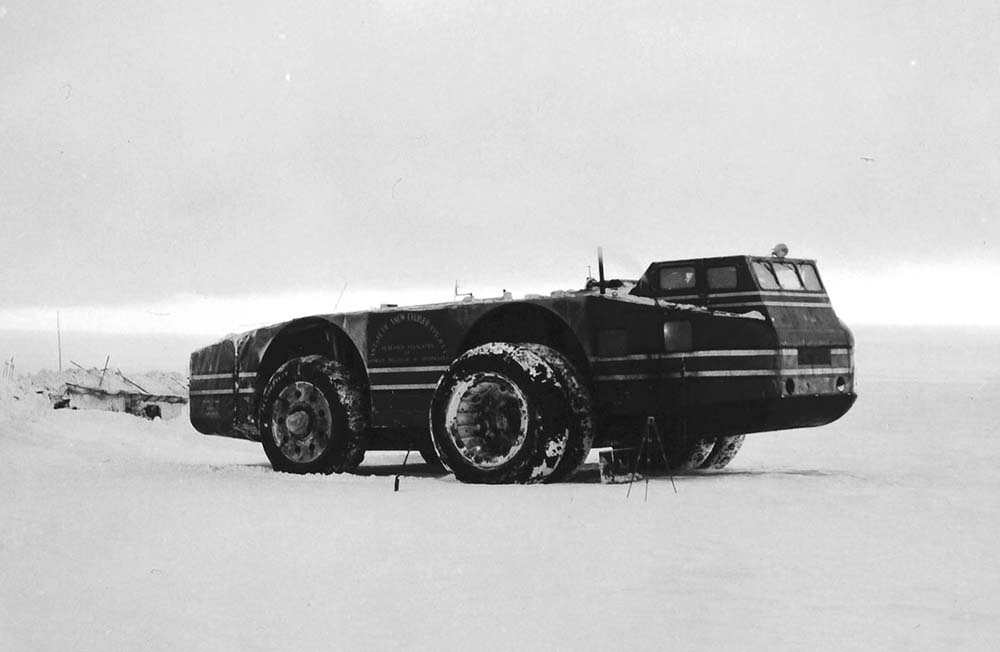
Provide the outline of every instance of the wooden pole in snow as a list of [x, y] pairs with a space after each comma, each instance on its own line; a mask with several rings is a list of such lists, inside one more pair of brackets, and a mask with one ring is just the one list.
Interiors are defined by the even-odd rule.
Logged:
[[61, 373], [62, 370], [61, 355], [61, 339], [60, 318], [59, 311], [57, 311], [57, 335], [58, 357], [58, 369]]
[[110, 357], [109, 353], [106, 358], [106, 360], [103, 371], [102, 370], [101, 378], [99, 382], [99, 387], [102, 387], [104, 377], [107, 370], [108, 364]]
[[136, 383], [125, 376], [120, 370], [116, 368], [116, 373], [121, 379], [130, 384], [134, 386], [144, 393], [149, 395], [149, 392], [141, 386]]

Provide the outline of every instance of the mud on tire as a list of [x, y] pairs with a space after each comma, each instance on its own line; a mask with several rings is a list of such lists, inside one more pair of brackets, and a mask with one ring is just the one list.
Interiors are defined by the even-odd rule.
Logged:
[[[443, 464], [461, 481], [472, 483], [536, 483], [550, 479], [575, 440], [572, 460], [580, 456], [579, 449], [591, 441], [588, 396], [586, 400], [586, 420], [580, 419], [581, 401], [572, 397], [566, 381], [569, 376], [564, 358], [550, 348], [539, 345], [494, 342], [471, 349], [457, 359], [439, 381], [430, 405], [430, 426], [436, 451]], [[568, 461], [573, 467], [564, 472], [567, 476], [579, 464]]]
[[721, 436], [717, 438], [711, 452], [698, 468], [704, 470], [716, 470], [721, 469], [729, 464], [739, 451], [745, 438], [745, 435], [735, 435], [731, 436]]
[[340, 363], [318, 355], [291, 359], [280, 367], [269, 380], [262, 395], [260, 413], [261, 440], [265, 453], [276, 471], [295, 473], [337, 473], [354, 470], [364, 458], [368, 425], [362, 384]]
[[665, 454], [671, 471], [684, 472], [699, 469], [712, 453], [715, 445], [715, 437], [709, 437], [670, 442], [665, 443]]
[[566, 451], [551, 475], [547, 478], [545, 482], [558, 482], [571, 478], [585, 461], [592, 447], [596, 432], [593, 421], [591, 394], [583, 378], [570, 360], [559, 352], [546, 346], [537, 344], [527, 344], [525, 346], [548, 361], [555, 371], [559, 381], [563, 386], [572, 413]]

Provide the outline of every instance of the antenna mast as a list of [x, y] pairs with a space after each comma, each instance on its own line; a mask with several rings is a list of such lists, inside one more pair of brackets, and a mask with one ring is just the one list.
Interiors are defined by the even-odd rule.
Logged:
[[599, 284], [600, 294], [604, 296], [606, 285], [604, 267], [603, 255], [603, 251], [602, 247], [598, 247], [598, 262], [599, 280]]

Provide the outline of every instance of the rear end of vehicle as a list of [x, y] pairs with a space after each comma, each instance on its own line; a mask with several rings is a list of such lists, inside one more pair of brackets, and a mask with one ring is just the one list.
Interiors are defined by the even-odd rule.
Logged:
[[204, 434], [215, 434], [233, 437], [236, 391], [236, 346], [233, 340], [225, 339], [191, 353], [189, 365], [189, 382], [190, 420], [195, 429]]

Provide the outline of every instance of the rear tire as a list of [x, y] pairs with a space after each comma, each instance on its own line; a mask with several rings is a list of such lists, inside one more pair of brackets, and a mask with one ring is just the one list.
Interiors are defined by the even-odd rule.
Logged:
[[343, 472], [355, 469], [364, 458], [367, 415], [364, 409], [361, 388], [345, 366], [322, 356], [314, 355], [291, 359], [280, 367], [269, 380], [262, 395], [259, 421], [263, 448], [274, 469], [278, 471], [301, 474]]
[[721, 469], [729, 464], [739, 451], [745, 438], [745, 435], [736, 435], [732, 436], [721, 436], [716, 439], [714, 446], [711, 452], [705, 460], [698, 468], [704, 470], [716, 470]]
[[430, 426], [436, 451], [442, 462], [460, 481], [470, 483], [537, 483], [550, 479], [574, 440], [591, 441], [590, 433], [578, 432], [581, 425], [574, 404], [579, 404], [567, 390], [561, 356], [550, 348], [539, 345], [495, 342], [482, 345], [468, 351], [455, 360], [438, 383], [430, 406]]
[[658, 447], [654, 446], [652, 450], [646, 451], [644, 458], [648, 455], [648, 459], [640, 459], [637, 466], [639, 470], [650, 472], [685, 472], [697, 470], [707, 460], [714, 449], [716, 437], [677, 438], [669, 435], [676, 433], [676, 424], [661, 417], [657, 419], [657, 429], [660, 434], [663, 448], [661, 457]]
[[699, 438], [695, 439], [665, 443], [665, 453], [671, 471], [682, 472], [690, 471], [702, 468], [702, 465], [711, 454], [715, 445], [715, 438]]

